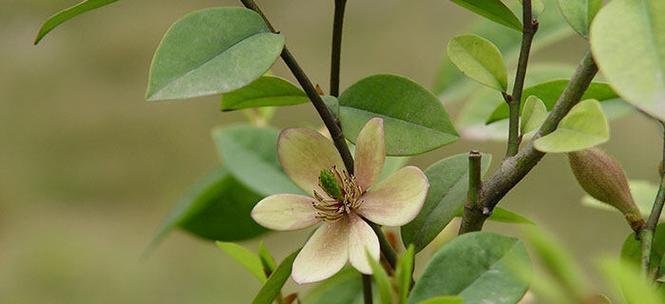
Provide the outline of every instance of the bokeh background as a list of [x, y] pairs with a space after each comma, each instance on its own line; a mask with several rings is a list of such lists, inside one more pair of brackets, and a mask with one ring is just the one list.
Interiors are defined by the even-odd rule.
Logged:
[[[210, 243], [175, 230], [146, 261], [139, 258], [165, 216], [187, 187], [219, 163], [209, 134], [211, 127], [244, 120], [241, 114], [219, 112], [217, 96], [177, 102], [149, 103], [143, 99], [152, 52], [170, 24], [191, 10], [238, 3], [233, 1], [173, 1], [159, 0], [121, 1], [73, 20], [53, 32], [37, 48], [31, 44], [42, 21], [57, 10], [75, 4], [78, 0], [3, 0], [0, 15], [0, 245], [0, 303], [248, 303], [260, 287], [257, 281]], [[373, 73], [398, 73], [430, 87], [448, 40], [477, 17], [445, 0], [397, 0], [363, 1], [349, 0], [343, 55], [343, 87]], [[502, 202], [505, 207], [523, 213], [557, 234], [591, 277], [595, 279], [593, 261], [601, 255], [616, 255], [629, 230], [619, 214], [582, 207], [579, 202], [583, 194], [576, 184], [563, 155], [550, 155]], [[261, 3], [274, 23], [286, 36], [290, 47], [313, 80], [327, 87], [332, 0], [282, 0]], [[612, 140], [604, 147], [622, 162], [630, 178], [656, 181], [661, 141], [659, 128], [635, 114], [612, 122]], [[535, 54], [534, 61], [575, 63], [584, 53], [585, 41], [573, 36]], [[505, 147], [501, 143], [462, 141], [411, 160], [422, 168], [439, 159], [474, 148], [501, 156]], [[275, 123], [279, 127], [318, 126], [320, 122], [309, 104], [279, 110]], [[265, 235], [267, 245], [280, 260], [306, 238], [307, 232]], [[489, 224], [488, 229], [516, 234], [518, 229], [502, 224]], [[275, 74], [291, 78], [280, 62], [274, 67]], [[450, 113], [459, 112], [458, 104], [446, 106]], [[245, 243], [254, 249], [259, 241]]]

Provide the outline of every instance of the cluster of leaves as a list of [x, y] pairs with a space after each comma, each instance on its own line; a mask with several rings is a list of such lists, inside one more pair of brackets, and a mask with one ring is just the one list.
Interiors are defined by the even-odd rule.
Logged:
[[[268, 124], [274, 108], [309, 102], [308, 93], [285, 79], [268, 74], [271, 67], [285, 50], [285, 36], [274, 31], [259, 13], [245, 8], [221, 7], [192, 12], [173, 24], [165, 35], [153, 58], [146, 98], [152, 101], [221, 95], [221, 111], [245, 111], [254, 123], [219, 127], [211, 131], [222, 163], [190, 190], [164, 222], [156, 238], [156, 243], [176, 226], [205, 239], [216, 240], [219, 247], [250, 271], [263, 285], [253, 303], [293, 302], [299, 295], [281, 296], [281, 291], [290, 274], [298, 250], [278, 264], [263, 245], [257, 254], [233, 242], [248, 240], [268, 231], [250, 219], [250, 211], [260, 199], [275, 193], [301, 193], [280, 167], [275, 148], [280, 131]], [[509, 107], [504, 101], [513, 84], [508, 81], [509, 69], [517, 63], [523, 28], [521, 0], [451, 0], [456, 4], [483, 17], [464, 34], [451, 39], [432, 92], [404, 76], [378, 74], [359, 80], [338, 96], [322, 96], [328, 109], [339, 122], [347, 141], [354, 143], [364, 124], [376, 116], [384, 119], [386, 151], [389, 156], [383, 171], [384, 176], [404, 165], [410, 156], [422, 154], [458, 140], [458, 132], [440, 100], [446, 102], [467, 99], [455, 124], [462, 135], [477, 139], [506, 138]], [[428, 246], [452, 220], [463, 212], [469, 186], [467, 155], [455, 155], [439, 161], [424, 171], [431, 185], [422, 211], [412, 222], [400, 228], [405, 249], [394, 270], [370, 259], [378, 298], [383, 303], [517, 303], [529, 289], [538, 297], [554, 303], [608, 303], [606, 297], [594, 296], [576, 266], [552, 238], [532, 228], [525, 234], [545, 272], [534, 275], [526, 247], [519, 239], [486, 232], [469, 233], [456, 238], [438, 249], [413, 286], [414, 256]], [[534, 52], [575, 33], [589, 41], [594, 58], [608, 82], [592, 82], [582, 95], [581, 99], [556, 126], [556, 130], [532, 141], [535, 149], [545, 153], [576, 153], [609, 141], [609, 119], [623, 115], [635, 108], [657, 120], [665, 120], [665, 1], [656, 0], [615, 0], [604, 6], [602, 0], [532, 0], [532, 10], [538, 29], [532, 48]], [[520, 138], [536, 135], [570, 83], [571, 68], [564, 64], [536, 64], [529, 68], [520, 102]], [[649, 287], [635, 270], [642, 257], [641, 244], [632, 233], [623, 245], [622, 255], [628, 263], [602, 262], [601, 269], [630, 303], [661, 303], [661, 295]], [[306, 303], [352, 303], [363, 298], [360, 274], [350, 268], [318, 285], [302, 299]], [[54, 28], [77, 15], [116, 2], [112, 0], [88, 0], [52, 16], [39, 31], [36, 43]], [[629, 183], [640, 211], [649, 213], [656, 187], [637, 181]], [[665, 227], [658, 226], [649, 271], [662, 278]], [[497, 207], [489, 219], [511, 223], [532, 224], [530, 219]], [[591, 191], [584, 204], [607, 207]], [[482, 155], [482, 174], [488, 170], [492, 156]], [[474, 81], [486, 88], [479, 90]]]

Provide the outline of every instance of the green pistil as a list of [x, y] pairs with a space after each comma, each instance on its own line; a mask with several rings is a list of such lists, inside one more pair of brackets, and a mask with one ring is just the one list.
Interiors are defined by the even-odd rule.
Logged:
[[332, 198], [339, 200], [343, 200], [342, 192], [337, 176], [329, 169], [320, 171], [319, 181], [321, 188]]

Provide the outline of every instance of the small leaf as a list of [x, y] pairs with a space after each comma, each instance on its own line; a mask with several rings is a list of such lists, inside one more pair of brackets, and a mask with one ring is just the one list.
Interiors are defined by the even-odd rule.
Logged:
[[[446, 103], [459, 101], [478, 91], [477, 85], [458, 70], [446, 56], [442, 56], [443, 60], [436, 75], [433, 92]], [[494, 22], [480, 18], [464, 32], [470, 32], [490, 40], [499, 48], [505, 59], [508, 67], [515, 66], [519, 57], [522, 35], [518, 32], [505, 27], [497, 26]], [[536, 52], [573, 34], [573, 32], [564, 20], [556, 6], [556, 1], [548, 0], [543, 14], [538, 17], [539, 28], [532, 44], [532, 54]], [[571, 76], [571, 72], [556, 78], [562, 78]], [[532, 67], [536, 65], [530, 65], [527, 73], [531, 74]], [[530, 82], [531, 76], [527, 76], [526, 81]]]
[[277, 142], [279, 130], [272, 128], [262, 128], [245, 125], [235, 125], [231, 126], [215, 128], [212, 133], [219, 154], [225, 165], [236, 178], [248, 187], [260, 194], [267, 195], [282, 193], [291, 193], [298, 194], [303, 193], [282, 170], [277, 157]]
[[421, 154], [456, 141], [459, 137], [446, 111], [436, 97], [416, 83], [403, 77], [391, 75], [374, 75], [359, 81], [346, 90], [339, 98], [341, 125], [347, 138], [354, 143], [363, 126], [372, 118], [381, 117], [384, 121], [386, 150], [388, 155], [401, 156]]
[[[546, 106], [548, 111], [552, 109], [558, 99], [568, 84], [569, 80], [552, 80], [529, 87], [524, 90], [521, 105], [523, 109], [527, 96], [535, 96], [541, 99]], [[593, 82], [582, 97], [581, 100], [594, 99], [602, 102], [616, 99], [620, 97], [613, 91], [609, 85], [605, 83]], [[492, 114], [487, 120], [487, 124], [503, 119], [507, 119], [509, 116], [509, 110], [507, 104], [502, 101]]]
[[248, 270], [262, 283], [266, 283], [267, 278], [263, 270], [263, 266], [261, 261], [259, 257], [254, 253], [246, 248], [237, 244], [228, 242], [220, 242], [216, 242], [217, 246]]
[[499, 0], [452, 0], [452, 2], [473, 12], [488, 19], [517, 31], [521, 32], [522, 28], [521, 22], [519, 20], [508, 7], [507, 7]]
[[553, 132], [536, 140], [534, 146], [537, 150], [548, 153], [558, 153], [578, 151], [590, 148], [603, 143], [609, 140], [609, 126], [598, 101], [594, 100], [585, 100], [574, 106], [566, 116], [561, 121], [557, 129]]
[[419, 304], [463, 304], [464, 302], [462, 298], [461, 297], [453, 296], [440, 296], [442, 297], [437, 297], [426, 300], [418, 303]]
[[271, 304], [278, 295], [291, 274], [293, 262], [300, 251], [300, 248], [284, 259], [268, 279], [255, 298], [252, 303], [255, 304]]
[[[425, 248], [462, 209], [467, 197], [468, 181], [468, 154], [459, 154], [439, 161], [424, 171], [430, 183], [428, 194], [424, 204], [418, 216], [408, 224], [401, 227], [402, 238], [405, 245], [414, 244], [416, 253]], [[482, 162], [483, 175], [487, 171], [491, 162], [491, 155], [483, 153]]]
[[523, 243], [517, 239], [486, 232], [476, 232], [465, 234], [454, 239], [442, 247], [434, 256], [415, 285], [408, 303], [418, 303], [436, 296], [457, 295], [463, 298], [466, 303], [517, 303], [528, 289], [528, 283], [515, 276], [511, 266], [518, 264], [527, 267], [529, 258]]
[[410, 244], [405, 252], [400, 257], [397, 262], [395, 273], [395, 277], [397, 285], [398, 291], [399, 300], [398, 304], [406, 304], [408, 300], [408, 296], [411, 289], [412, 276], [414, 269], [414, 262], [415, 248], [413, 244]]
[[[656, 227], [655, 236], [653, 240], [650, 262], [650, 270], [658, 266], [665, 255], [665, 224], [661, 223]], [[635, 233], [630, 233], [626, 238], [622, 246], [621, 255], [622, 260], [634, 263], [636, 265], [640, 265], [641, 261], [641, 242], [636, 238]]]
[[545, 120], [547, 116], [547, 109], [545, 105], [542, 100], [535, 96], [529, 96], [526, 100], [525, 104], [523, 108], [520, 122], [521, 134], [526, 134], [538, 129], [542, 124]]
[[281, 106], [294, 105], [308, 102], [309, 100], [304, 91], [284, 79], [273, 76], [263, 76], [245, 87], [244, 87], [228, 93], [224, 94], [221, 99], [221, 107], [222, 111], [227, 111], [250, 108], [274, 106]]
[[507, 73], [505, 64], [502, 55], [496, 46], [488, 40], [479, 36], [471, 34], [458, 36], [452, 39], [448, 44], [448, 56], [453, 63], [468, 77], [488, 87], [495, 89], [500, 92], [506, 92], [507, 88]]
[[250, 215], [252, 208], [263, 197], [250, 190], [233, 178], [225, 168], [219, 167], [193, 186], [183, 198], [177, 203], [163, 223], [151, 244], [151, 249], [175, 227], [179, 227], [197, 236], [211, 240], [232, 241], [245, 240], [266, 232], [267, 230], [253, 221]]
[[529, 219], [524, 216], [509, 210], [500, 207], [496, 207], [492, 212], [492, 213], [488, 219], [493, 221], [507, 223], [522, 224], [535, 225], [535, 223]]
[[354, 269], [350, 267], [342, 270], [332, 277], [318, 284], [310, 290], [308, 294], [303, 298], [303, 303], [312, 304], [339, 304], [362, 303], [362, 287], [360, 274]]
[[635, 265], [623, 263], [619, 261], [607, 259], [600, 262], [601, 269], [605, 275], [607, 281], [612, 284], [617, 294], [622, 293], [627, 303], [654, 304], [664, 303], [665, 301], [652, 286], [651, 282], [648, 282], [645, 277], [641, 275], [638, 269]]
[[593, 56], [601, 72], [617, 92], [627, 101], [660, 120], [665, 120], [665, 38], [665, 1], [659, 0], [616, 0], [610, 2], [599, 12], [592, 25], [590, 39]]
[[392, 304], [392, 289], [390, 280], [387, 274], [381, 265], [373, 258], [369, 252], [366, 252], [366, 255], [372, 270], [372, 274], [375, 283], [378, 288], [380, 296], [380, 303], [387, 304]]
[[63, 10], [59, 12], [47, 19], [40, 29], [34, 42], [35, 45], [39, 43], [47, 34], [60, 25], [65, 22], [77, 16], [92, 10], [114, 3], [119, 0], [85, 0], [73, 6]]
[[284, 45], [284, 36], [272, 33], [258, 14], [249, 9], [225, 7], [205, 9], [191, 13], [175, 23], [165, 35], [156, 52], [151, 65], [148, 89], [146, 95], [148, 100], [180, 99], [231, 92], [248, 85], [266, 73], [279, 56]]
[[262, 240], [259, 246], [258, 254], [261, 262], [266, 273], [270, 273], [274, 272], [276, 267], [276, 263], [273, 257], [265, 246], [265, 245]]
[[[640, 210], [641, 214], [646, 217], [650, 214], [652, 206], [658, 190], [657, 186], [647, 181], [639, 180], [630, 180], [629, 183], [630, 190], [636, 204]], [[590, 196], [587, 193], [582, 199], [582, 204], [589, 207], [616, 212], [619, 210]], [[662, 219], [664, 215], [660, 217]]]
[[578, 0], [574, 1], [566, 0], [558, 0], [559, 7], [566, 20], [574, 30], [584, 37], [588, 37], [589, 33], [589, 29], [591, 22], [602, 6], [603, 4], [602, 0]]

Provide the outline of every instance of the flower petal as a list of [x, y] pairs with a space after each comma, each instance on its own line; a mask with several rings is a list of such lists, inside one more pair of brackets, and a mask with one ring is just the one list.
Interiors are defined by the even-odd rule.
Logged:
[[429, 187], [429, 183], [424, 173], [418, 168], [414, 166], [407, 166], [397, 171], [381, 182], [368, 190], [360, 199], [364, 201], [356, 211], [369, 220], [380, 225], [395, 226], [400, 226], [409, 222], [415, 218], [422, 208]]
[[337, 166], [340, 170], [344, 168], [342, 159], [330, 140], [314, 130], [302, 128], [295, 129], [287, 129], [281, 132], [278, 143], [278, 154], [280, 162], [286, 174], [302, 189], [307, 193], [311, 194], [313, 190], [318, 189], [318, 180], [321, 170], [325, 169], [329, 169], [333, 166]]
[[330, 277], [342, 269], [348, 259], [348, 242], [349, 224], [348, 219], [344, 218], [332, 223], [326, 223], [317, 229], [297, 256], [294, 262], [292, 270], [292, 277], [294, 281], [300, 284], [320, 281]]
[[267, 228], [275, 230], [294, 230], [308, 227], [321, 221], [316, 218], [316, 210], [312, 205], [315, 199], [303, 195], [287, 194], [277, 194], [265, 198], [258, 203], [252, 210], [251, 215], [254, 220], [261, 225]]
[[350, 228], [349, 226], [349, 261], [359, 272], [366, 274], [371, 274], [372, 270], [368, 260], [367, 253], [368, 251], [371, 257], [378, 261], [380, 257], [380, 249], [378, 237], [371, 227], [362, 219], [353, 213], [349, 215]]
[[368, 121], [360, 132], [357, 139], [356, 143], [355, 160], [354, 164], [355, 168], [355, 175], [358, 185], [363, 189], [368, 189], [380, 175], [382, 171], [385, 159], [385, 149], [384, 136], [383, 119], [379, 118], [374, 118]]

